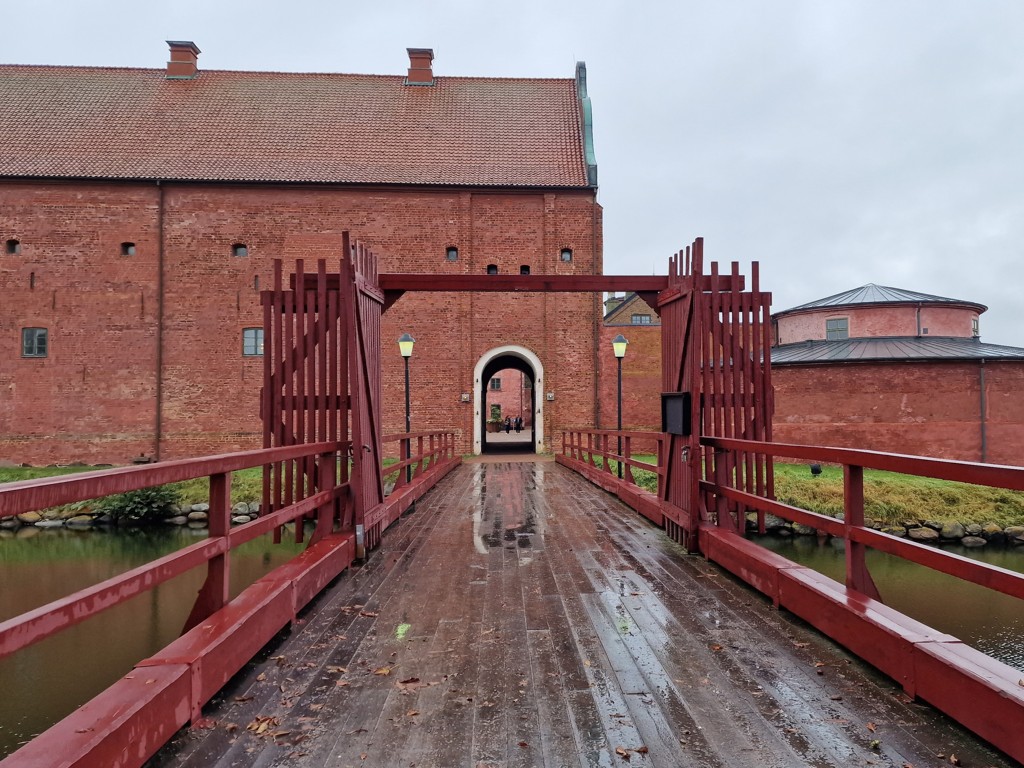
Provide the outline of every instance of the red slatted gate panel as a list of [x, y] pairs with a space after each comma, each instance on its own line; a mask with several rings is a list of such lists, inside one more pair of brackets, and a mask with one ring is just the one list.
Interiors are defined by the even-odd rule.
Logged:
[[[328, 275], [325, 261], [319, 260], [315, 275], [306, 275], [303, 260], [297, 260], [287, 289], [284, 284], [282, 262], [275, 259], [273, 288], [260, 292], [263, 309], [264, 381], [261, 397], [264, 448], [330, 441], [340, 445], [332, 468], [335, 485], [347, 483], [349, 472], [346, 447], [349, 432], [348, 393], [348, 357], [345, 353], [348, 323], [336, 275]], [[319, 490], [317, 460], [311, 458], [279, 463], [264, 468], [263, 487], [263, 508], [267, 511], [280, 509]], [[335, 516], [343, 529], [354, 526], [352, 505], [345, 499], [338, 499]], [[303, 540], [303, 525], [296, 525], [295, 541]], [[313, 540], [327, 532], [320, 530]], [[281, 540], [279, 529], [274, 540]]]
[[343, 239], [344, 252], [351, 255], [342, 265], [341, 287], [346, 293], [350, 333], [348, 347], [351, 377], [353, 468], [353, 484], [357, 532], [362, 525], [366, 549], [376, 547], [380, 540], [384, 507], [384, 486], [380, 472], [382, 453], [381, 317], [384, 306], [384, 295], [378, 284], [377, 261], [373, 254], [358, 242], [350, 243], [347, 232]]
[[710, 274], [704, 274], [702, 238], [670, 260], [669, 287], [658, 297], [662, 323], [663, 392], [691, 392], [691, 435], [670, 435], [667, 451], [667, 479], [661, 497], [679, 511], [666, 510], [666, 529], [672, 537], [695, 552], [700, 521], [710, 521], [743, 534], [746, 510], [720, 499], [712, 510], [707, 508], [699, 489], [700, 477], [714, 478], [759, 495], [774, 496], [772, 465], [762, 454], [744, 454], [736, 458], [699, 447], [700, 436], [731, 437], [770, 442], [773, 405], [770, 358], [770, 293], [760, 292], [758, 263], [752, 265], [750, 290], [744, 290], [745, 280], [734, 261], [729, 274], [720, 275], [718, 263], [710, 263]]

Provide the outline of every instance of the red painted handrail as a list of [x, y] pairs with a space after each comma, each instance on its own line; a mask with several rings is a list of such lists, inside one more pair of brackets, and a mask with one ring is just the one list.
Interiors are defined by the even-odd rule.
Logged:
[[[752, 509], [815, 528], [847, 542], [847, 586], [873, 597], [878, 597], [865, 565], [863, 548], [868, 547], [1017, 598], [1024, 599], [1024, 574], [981, 562], [923, 544], [886, 534], [864, 525], [863, 469], [868, 468], [924, 477], [1016, 490], [1024, 490], [1024, 468], [957, 461], [843, 448], [810, 446], [708, 437], [701, 439], [701, 444], [718, 452], [757, 454], [839, 464], [844, 467], [844, 521], [784, 504], [722, 484], [722, 478], [701, 481], [701, 489], [710, 496], [719, 496]], [[708, 500], [707, 508], [714, 508]]]
[[[600, 457], [602, 462], [601, 470], [611, 476], [612, 472], [609, 460], [619, 462], [624, 469], [623, 480], [630, 485], [638, 485], [632, 472], [633, 468], [657, 474], [658, 494], [660, 498], [667, 473], [665, 463], [665, 433], [650, 431], [626, 430], [622, 431], [612, 430], [581, 429], [562, 430], [562, 455], [567, 458], [581, 462], [597, 468], [595, 458]], [[642, 441], [653, 441], [657, 461], [655, 465], [633, 459], [633, 440]], [[622, 437], [622, 454], [617, 453], [617, 440]]]
[[[387, 434], [382, 437], [383, 444], [400, 443], [400, 461], [389, 465], [381, 465], [380, 470], [382, 478], [398, 472], [394, 487], [395, 491], [419, 477], [428, 470], [443, 461], [455, 459], [455, 431], [424, 431], [420, 432]], [[415, 454], [411, 453], [413, 440], [417, 446]], [[401, 471], [409, 467], [411, 471]]]
[[[339, 454], [347, 449], [347, 443], [323, 443], [243, 452], [24, 481], [0, 485], [0, 517], [8, 517], [30, 511], [206, 476], [211, 478], [209, 530], [211, 537], [107, 580], [0, 623], [0, 654], [1, 658], [126, 601], [200, 565], [224, 562], [223, 572], [218, 574], [218, 587], [230, 582], [225, 553], [252, 539], [307, 514], [332, 514], [335, 500], [347, 492], [347, 484], [326, 483], [329, 487], [240, 526], [230, 527], [230, 503], [226, 503], [230, 489], [230, 472], [317, 456], [326, 467], [333, 467]], [[189, 622], [203, 618], [226, 603], [225, 587], [214, 599], [206, 599]]]

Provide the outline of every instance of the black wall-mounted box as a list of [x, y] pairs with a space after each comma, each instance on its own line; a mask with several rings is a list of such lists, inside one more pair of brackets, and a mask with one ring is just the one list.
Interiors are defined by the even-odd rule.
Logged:
[[662, 411], [662, 431], [675, 435], [690, 436], [692, 431], [691, 418], [691, 392], [679, 392], [677, 393], [661, 393]]

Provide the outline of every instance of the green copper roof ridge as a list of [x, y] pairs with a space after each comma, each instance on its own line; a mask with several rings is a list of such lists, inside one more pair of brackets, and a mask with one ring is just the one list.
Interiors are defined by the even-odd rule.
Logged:
[[587, 168], [588, 186], [597, 187], [597, 167], [593, 136], [593, 122], [591, 102], [587, 94], [586, 73], [586, 63], [581, 61], [576, 64], [576, 77], [577, 93], [582, 109], [582, 126], [584, 146], [585, 161]]

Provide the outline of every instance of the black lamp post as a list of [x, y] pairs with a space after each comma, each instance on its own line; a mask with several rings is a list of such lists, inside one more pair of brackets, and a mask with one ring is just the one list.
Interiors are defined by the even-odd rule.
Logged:
[[[406, 331], [398, 340], [400, 352], [404, 359], [405, 379], [405, 431], [408, 435], [411, 431], [410, 394], [409, 360], [412, 355], [415, 339]], [[405, 438], [405, 457], [407, 461], [411, 456], [411, 438]], [[407, 465], [406, 470], [406, 476], [407, 482], [411, 481], [412, 473], [411, 465]]]
[[622, 438], [621, 434], [622, 426], [622, 361], [625, 355], [628, 341], [621, 333], [612, 340], [613, 351], [617, 361], [618, 374], [617, 377], [617, 428], [619, 432], [617, 453], [620, 457], [618, 464], [618, 477], [621, 479], [623, 475], [621, 455], [622, 455]]

